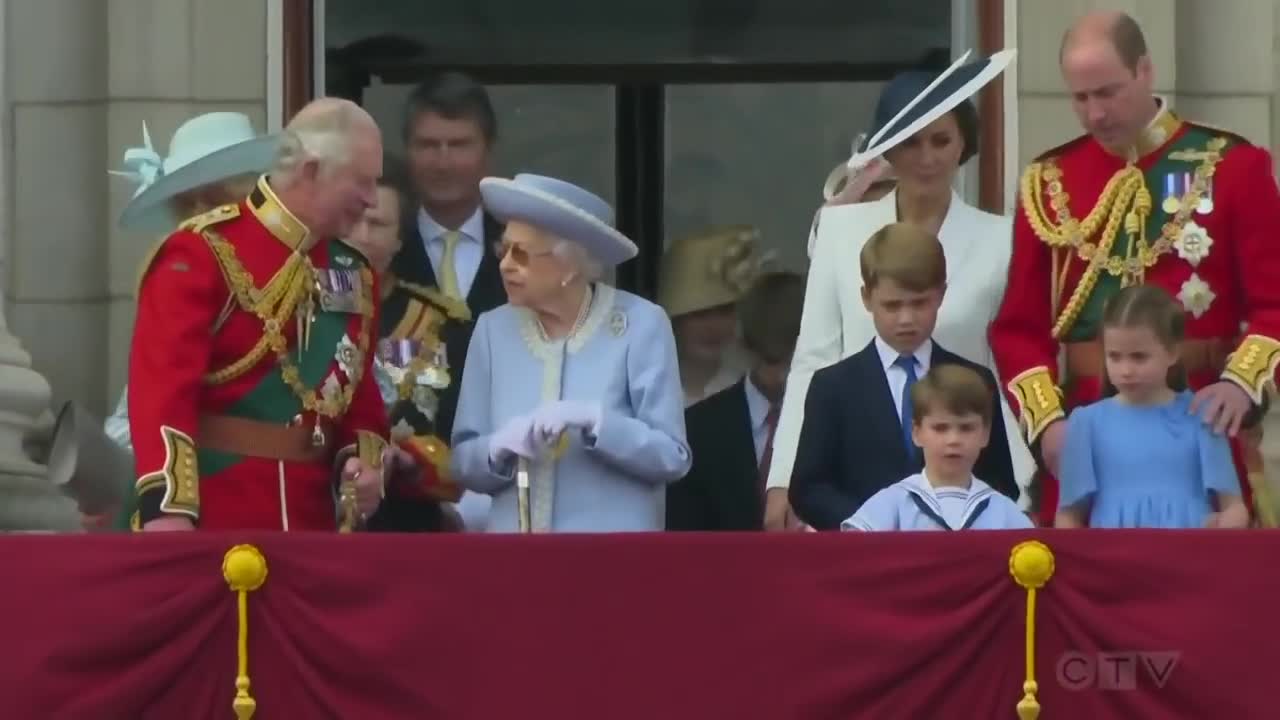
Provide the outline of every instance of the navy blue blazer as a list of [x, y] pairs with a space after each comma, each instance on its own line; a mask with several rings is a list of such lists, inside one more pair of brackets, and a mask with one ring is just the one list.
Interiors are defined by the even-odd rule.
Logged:
[[694, 404], [685, 410], [686, 438], [692, 454], [692, 465], [685, 477], [667, 488], [666, 507], [666, 530], [674, 531], [762, 531], [764, 509], [760, 476], [751, 417], [744, 380], [739, 382]]
[[[806, 396], [804, 417], [789, 489], [789, 500], [799, 518], [817, 530], [835, 530], [876, 492], [922, 470], [922, 455], [917, 452], [909, 459], [903, 444], [899, 408], [895, 407], [885, 372], [873, 341], [863, 350], [814, 374]], [[929, 367], [945, 364], [963, 365], [979, 373], [990, 387], [994, 409], [990, 439], [975, 464], [974, 475], [1016, 502], [1019, 496], [1003, 420], [996, 381], [990, 370], [942, 348], [934, 341]]]

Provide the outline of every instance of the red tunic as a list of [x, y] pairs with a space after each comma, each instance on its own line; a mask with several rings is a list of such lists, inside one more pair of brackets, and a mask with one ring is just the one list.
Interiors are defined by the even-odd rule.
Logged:
[[[1186, 334], [1189, 339], [1217, 340], [1232, 353], [1229, 361], [1191, 373], [1193, 389], [1223, 379], [1239, 384], [1260, 404], [1264, 385], [1273, 379], [1280, 356], [1280, 261], [1275, 252], [1275, 234], [1280, 228], [1280, 197], [1269, 153], [1231, 133], [1182, 121], [1164, 108], [1140, 143], [1135, 171], [1087, 135], [1047, 153], [1025, 171], [1014, 226], [1013, 249], [1005, 299], [990, 328], [990, 345], [1002, 378], [1032, 444], [1049, 424], [1063, 418], [1070, 407], [1098, 400], [1101, 392], [1100, 377], [1064, 378], [1058, 370], [1062, 344], [1095, 341], [1105, 300], [1127, 283], [1139, 282], [1162, 287], [1187, 309]], [[1148, 213], [1130, 224], [1141, 227], [1143, 244], [1132, 245], [1124, 224], [1135, 203], [1142, 205], [1142, 187], [1151, 194]], [[1041, 503], [1041, 522], [1051, 524], [1057, 509], [1057, 480], [1046, 477]], [[1116, 231], [1108, 236], [1109, 209], [1116, 208]]]
[[[308, 230], [280, 202], [263, 179], [248, 200], [195, 217], [161, 243], [143, 271], [130, 358], [128, 401], [138, 477], [138, 521], [142, 523], [166, 513], [189, 516], [203, 528], [330, 530], [336, 529], [335, 481], [337, 464], [354, 452], [369, 462], [378, 462], [388, 431], [385, 409], [371, 372], [372, 345], [377, 335], [376, 282], [363, 257], [339, 241], [310, 242]], [[320, 429], [324, 443], [312, 460], [284, 460], [201, 446], [201, 419], [231, 416], [283, 427], [291, 424]], [[321, 286], [340, 297], [348, 304], [324, 306]], [[308, 324], [304, 349], [299, 349], [299, 328]]]

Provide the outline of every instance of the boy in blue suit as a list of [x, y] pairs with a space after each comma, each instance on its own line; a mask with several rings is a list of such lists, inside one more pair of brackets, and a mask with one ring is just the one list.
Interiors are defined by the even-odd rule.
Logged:
[[[946, 261], [941, 244], [934, 235], [906, 222], [884, 226], [868, 240], [860, 255], [863, 300], [873, 320], [877, 336], [863, 350], [814, 374], [806, 397], [805, 413], [788, 497], [799, 519], [818, 530], [834, 530], [877, 492], [923, 469], [923, 457], [913, 438], [912, 386], [933, 367], [950, 364], [965, 366], [977, 373], [988, 387], [994, 406], [998, 407], [998, 385], [989, 370], [939, 346], [931, 337], [946, 287]], [[991, 420], [990, 440], [978, 456], [973, 472], [996, 490], [1016, 501], [1018, 494], [1002, 416], [997, 413]]]

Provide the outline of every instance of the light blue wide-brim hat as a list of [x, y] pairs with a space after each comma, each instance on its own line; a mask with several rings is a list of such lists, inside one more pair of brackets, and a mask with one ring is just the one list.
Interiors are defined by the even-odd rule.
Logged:
[[266, 172], [274, 160], [279, 142], [278, 135], [260, 135], [254, 130], [251, 119], [246, 114], [231, 112], [212, 112], [189, 119], [176, 130], [170, 142], [168, 156], [162, 157], [155, 151], [145, 124], [143, 128], [144, 147], [128, 149], [124, 156], [125, 171], [110, 171], [139, 183], [134, 196], [121, 215], [119, 225], [127, 231], [168, 232], [184, 219], [175, 216], [168, 204], [169, 200], [180, 193], [242, 175]]
[[635, 257], [638, 253], [637, 246], [613, 226], [614, 216], [612, 207], [600, 197], [572, 183], [537, 174], [518, 174], [514, 178], [486, 177], [479, 183], [484, 207], [500, 222], [523, 221], [557, 237], [579, 245], [597, 262], [612, 267]]

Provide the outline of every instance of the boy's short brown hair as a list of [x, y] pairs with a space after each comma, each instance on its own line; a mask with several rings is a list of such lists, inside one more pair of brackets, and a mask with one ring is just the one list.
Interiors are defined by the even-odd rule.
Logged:
[[946, 262], [942, 247], [936, 236], [912, 224], [906, 223], [894, 223], [883, 227], [872, 235], [865, 244], [859, 256], [863, 283], [868, 290], [875, 288], [882, 279], [890, 279], [905, 289], [914, 292], [922, 292], [946, 287]]
[[975, 414], [980, 416], [987, 427], [991, 425], [994, 411], [991, 388], [977, 372], [965, 366], [953, 364], [943, 364], [930, 368], [924, 376], [910, 388], [914, 424], [919, 425], [924, 418], [933, 412], [945, 411], [957, 415]]
[[794, 352], [798, 336], [804, 304], [805, 278], [797, 273], [784, 271], [768, 272], [759, 277], [738, 304], [738, 312], [742, 329], [744, 347], [767, 363], [786, 362]]

